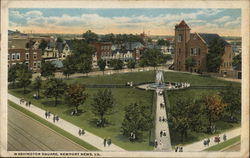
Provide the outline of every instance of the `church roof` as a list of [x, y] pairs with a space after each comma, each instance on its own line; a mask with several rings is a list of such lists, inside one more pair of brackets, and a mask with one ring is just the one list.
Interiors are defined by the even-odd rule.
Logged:
[[179, 24], [175, 25], [175, 28], [189, 28], [190, 30], [190, 28], [183, 19]]
[[225, 45], [229, 45], [229, 43], [225, 41], [222, 37], [217, 34], [202, 33], [198, 33], [203, 40], [208, 44], [210, 44], [214, 39], [218, 39], [217, 38], [222, 40]]

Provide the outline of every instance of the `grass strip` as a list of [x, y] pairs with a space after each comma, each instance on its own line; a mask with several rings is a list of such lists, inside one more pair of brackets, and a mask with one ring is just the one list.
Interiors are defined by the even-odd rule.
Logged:
[[206, 149], [206, 150], [203, 151], [219, 151], [231, 145], [232, 145], [237, 142], [240, 141], [240, 136], [236, 136], [238, 137], [235, 137], [224, 142], [219, 144]]
[[37, 121], [41, 123], [55, 131], [69, 139], [78, 144], [86, 149], [90, 151], [98, 151], [99, 149], [78, 138], [62, 129], [56, 126], [42, 118], [27, 110], [21, 107], [10, 101], [8, 101], [8, 105], [9, 105], [18, 110], [31, 117]]

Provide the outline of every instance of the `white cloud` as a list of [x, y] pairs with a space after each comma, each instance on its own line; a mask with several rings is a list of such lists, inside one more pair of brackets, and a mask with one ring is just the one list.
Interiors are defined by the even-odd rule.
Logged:
[[235, 25], [240, 25], [241, 21], [241, 17], [238, 17], [236, 20], [232, 21], [230, 21], [224, 24], [226, 25], [223, 26], [227, 27]]
[[220, 23], [228, 21], [230, 18], [230, 16], [224, 16], [220, 18], [214, 20], [214, 22], [219, 22]]

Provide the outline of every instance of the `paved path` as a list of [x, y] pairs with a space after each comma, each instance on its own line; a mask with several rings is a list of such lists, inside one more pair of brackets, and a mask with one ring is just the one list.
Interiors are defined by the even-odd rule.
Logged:
[[8, 150], [11, 151], [84, 151], [88, 150], [84, 148], [58, 133], [52, 130], [46, 126], [10, 106], [8, 106]]
[[[54, 123], [55, 125], [64, 130], [77, 137], [90, 144], [103, 151], [125, 151], [125, 150], [113, 144], [112, 144], [109, 146], [104, 147], [102, 138], [95, 135], [87, 131], [85, 131], [85, 134], [81, 136], [78, 135], [79, 127], [76, 126], [69, 122], [62, 119], [59, 119], [59, 121]], [[13, 102], [22, 107], [39, 116], [43, 118], [45, 118], [45, 111], [33, 105], [29, 106], [31, 107], [27, 107], [23, 104], [20, 104], [20, 99], [10, 94], [8, 94], [8, 99]], [[46, 120], [50, 122], [53, 123], [53, 114], [51, 117]]]
[[[169, 131], [168, 122], [166, 121], [159, 121], [159, 118], [160, 116], [162, 120], [163, 116], [165, 120], [167, 120], [166, 109], [159, 104], [165, 104], [164, 101], [163, 95], [160, 95], [158, 90], [156, 90], [157, 95], [156, 104], [156, 118], [155, 129], [156, 139], [158, 143], [158, 147], [154, 150], [159, 151], [171, 151], [172, 149], [171, 144], [171, 140]], [[167, 136], [162, 135], [161, 137], [160, 131], [165, 131], [166, 135]]]
[[[187, 145], [184, 146], [183, 149], [184, 152], [189, 152], [187, 151], [193, 152], [202, 151], [214, 145], [215, 145], [219, 144], [214, 142], [214, 137], [210, 137], [210, 142], [209, 146], [204, 146], [203, 144], [203, 140]], [[239, 128], [226, 132], [225, 133], [227, 137], [227, 140], [235, 137], [240, 135], [241, 133], [241, 128]], [[219, 134], [221, 142], [223, 142], [223, 137], [224, 133], [220, 134]]]

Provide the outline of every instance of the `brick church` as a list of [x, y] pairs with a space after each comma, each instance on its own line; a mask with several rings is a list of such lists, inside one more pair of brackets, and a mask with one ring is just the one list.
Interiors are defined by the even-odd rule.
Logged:
[[[227, 73], [233, 70], [232, 65], [233, 52], [232, 49], [231, 45], [228, 43], [217, 34], [199, 33], [190, 33], [190, 28], [183, 19], [180, 23], [175, 26], [175, 50], [174, 65], [174, 69], [180, 71], [206, 72], [207, 72], [206, 61], [206, 56], [208, 53], [208, 47], [210, 42], [217, 38], [219, 38], [223, 40], [225, 47], [224, 52], [222, 58], [222, 63], [220, 67], [219, 73], [223, 75], [227, 75]], [[186, 66], [185, 62], [188, 57], [192, 57], [195, 61], [195, 66], [191, 67], [192, 68]]]

